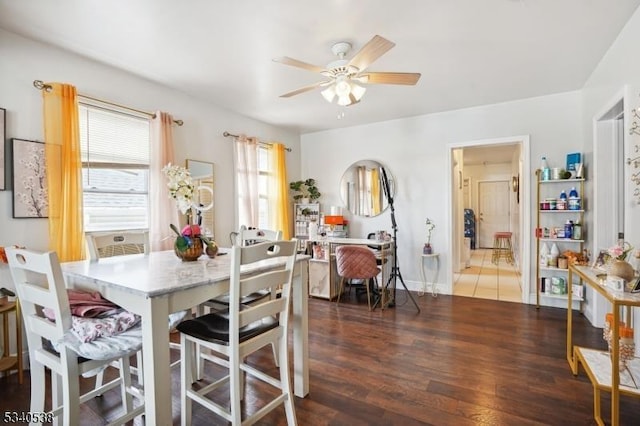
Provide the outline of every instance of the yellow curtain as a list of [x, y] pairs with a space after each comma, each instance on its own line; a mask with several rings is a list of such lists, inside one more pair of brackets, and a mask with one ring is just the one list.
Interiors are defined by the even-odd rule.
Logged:
[[380, 179], [379, 172], [377, 168], [371, 168], [371, 183], [372, 205], [372, 215], [378, 215], [381, 211], [381, 200], [379, 194], [381, 193], [380, 188]]
[[84, 260], [85, 255], [84, 250], [82, 180], [82, 169], [80, 145], [77, 94], [74, 86], [58, 83], [49, 83], [51, 90], [43, 90], [43, 107], [46, 170], [49, 206], [49, 249], [57, 252], [60, 261]]
[[271, 147], [271, 155], [269, 156], [271, 161], [270, 168], [273, 172], [269, 181], [269, 208], [270, 228], [274, 230], [282, 230], [283, 239], [287, 240], [291, 239], [289, 220], [288, 186], [287, 184], [285, 146], [279, 143], [274, 143]]

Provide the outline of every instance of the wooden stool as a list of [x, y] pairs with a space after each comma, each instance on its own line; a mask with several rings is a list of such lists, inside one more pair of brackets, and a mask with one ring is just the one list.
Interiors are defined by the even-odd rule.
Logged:
[[[5, 304], [0, 305], [0, 315], [2, 316], [3, 324], [3, 347], [4, 351], [0, 358], [0, 372], [5, 372], [11, 370], [17, 370], [19, 383], [23, 384], [22, 345], [21, 315], [19, 303], [17, 300], [13, 302], [5, 302]], [[9, 325], [9, 319], [8, 315], [11, 311], [15, 312], [16, 320], [16, 336], [17, 356], [10, 356]]]
[[498, 264], [500, 258], [505, 258], [509, 264], [514, 264], [514, 259], [512, 249], [511, 239], [512, 233], [510, 232], [496, 232], [494, 235], [494, 239], [492, 257], [492, 263]]

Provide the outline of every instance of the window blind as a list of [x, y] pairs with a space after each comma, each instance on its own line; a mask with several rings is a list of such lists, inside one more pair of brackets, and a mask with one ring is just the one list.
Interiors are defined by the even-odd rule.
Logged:
[[148, 119], [106, 110], [92, 106], [80, 104], [78, 113], [84, 116], [80, 121], [80, 137], [82, 156], [82, 162], [94, 167], [100, 167], [100, 163], [107, 164], [118, 164], [123, 165], [127, 164], [148, 165], [149, 159], [149, 123]]

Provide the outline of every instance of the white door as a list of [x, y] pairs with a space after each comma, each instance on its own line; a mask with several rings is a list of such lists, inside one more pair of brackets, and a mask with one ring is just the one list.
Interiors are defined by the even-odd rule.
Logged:
[[510, 207], [509, 198], [510, 194], [509, 181], [494, 181], [490, 182], [480, 182], [478, 195], [479, 199], [478, 228], [479, 236], [478, 243], [480, 248], [489, 248], [493, 246], [493, 237], [495, 232], [506, 232], [510, 231]]

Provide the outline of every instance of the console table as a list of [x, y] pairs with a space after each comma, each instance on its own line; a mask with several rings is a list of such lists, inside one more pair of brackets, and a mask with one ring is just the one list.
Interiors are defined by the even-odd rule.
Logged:
[[611, 352], [577, 346], [573, 346], [572, 339], [572, 291], [568, 291], [566, 355], [573, 374], [577, 376], [579, 364], [582, 364], [593, 385], [594, 393], [594, 418], [599, 425], [605, 424], [601, 416], [600, 403], [600, 390], [611, 392], [611, 426], [619, 426], [619, 413], [620, 393], [635, 397], [640, 397], [640, 358], [635, 358], [627, 362], [627, 366], [621, 371], [619, 363], [620, 350], [619, 345], [619, 325], [621, 321], [621, 309], [626, 308], [626, 323], [630, 323], [630, 309], [640, 306], [640, 294], [614, 291], [604, 285], [604, 280], [598, 276], [598, 272], [587, 266], [569, 265], [568, 282], [572, 283], [574, 273], [583, 282], [603, 296], [611, 304], [613, 317]]

